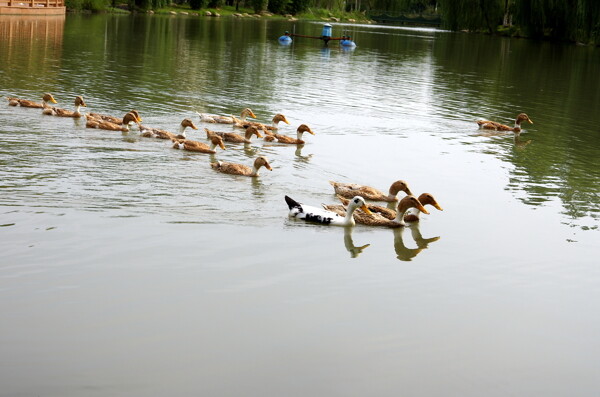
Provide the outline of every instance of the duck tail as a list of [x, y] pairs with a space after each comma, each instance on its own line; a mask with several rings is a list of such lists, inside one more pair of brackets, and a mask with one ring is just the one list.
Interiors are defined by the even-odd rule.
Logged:
[[299, 203], [288, 196], [286, 194], [285, 199], [285, 200], [289, 208], [290, 209], [301, 206], [300, 203]]
[[338, 183], [334, 181], [329, 181], [330, 185], [331, 185], [335, 188], [337, 187]]

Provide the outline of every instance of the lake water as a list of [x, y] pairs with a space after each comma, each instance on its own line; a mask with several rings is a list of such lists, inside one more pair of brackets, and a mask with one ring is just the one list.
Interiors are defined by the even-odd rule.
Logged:
[[[600, 72], [600, 52], [595, 48], [410, 28], [334, 24], [333, 34], [350, 33], [359, 46], [353, 51], [342, 50], [334, 41], [325, 49], [320, 41], [299, 38], [289, 47], [276, 42], [284, 30], [320, 35], [321, 23], [173, 16], [71, 16], [48, 19], [0, 17], [0, 94], [34, 100], [51, 91], [62, 106], [70, 108], [75, 95], [83, 95], [90, 111], [120, 115], [135, 107], [148, 125], [175, 131], [181, 119], [191, 116], [201, 129], [188, 135], [204, 142], [203, 126], [226, 131], [232, 127], [201, 124], [195, 112], [234, 114], [249, 106], [264, 123], [281, 111], [292, 122], [280, 130], [293, 136], [298, 125], [306, 122], [315, 132], [303, 147], [265, 143], [261, 138], [246, 146], [232, 144], [214, 156], [176, 151], [168, 142], [85, 128], [83, 121], [41, 115], [40, 110], [0, 105], [0, 318], [0, 396], [242, 396], [566, 396], [596, 396], [600, 387]], [[397, 179], [407, 180], [414, 193], [431, 192], [445, 210], [423, 215], [419, 225], [397, 230], [366, 227], [342, 228], [307, 225], [288, 219], [284, 194], [311, 205], [336, 202], [329, 180], [367, 184], [385, 190]], [[221, 160], [250, 164], [258, 154], [268, 156], [274, 168], [254, 179], [220, 174], [209, 168], [210, 161]], [[482, 136], [473, 120], [484, 118], [510, 123], [523, 111], [535, 122], [520, 135]]]

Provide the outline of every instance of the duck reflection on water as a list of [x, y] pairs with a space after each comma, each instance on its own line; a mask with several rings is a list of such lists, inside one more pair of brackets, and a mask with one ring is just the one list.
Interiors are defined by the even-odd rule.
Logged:
[[298, 161], [306, 163], [310, 161], [314, 154], [302, 155], [302, 149], [303, 149], [305, 145], [304, 144], [300, 145], [297, 145], [297, 147], [295, 151], [295, 156], [296, 156], [295, 160]]
[[[396, 228], [392, 230], [394, 238], [394, 250], [396, 254], [396, 258], [402, 261], [410, 261], [423, 251], [430, 247], [428, 245], [438, 240], [442, 237], [438, 236], [429, 238], [424, 238], [420, 232], [419, 225], [415, 223], [403, 228]], [[344, 245], [346, 249], [350, 254], [351, 258], [356, 258], [368, 247], [372, 244], [356, 245], [354, 242], [352, 234], [354, 229], [354, 227], [349, 226], [344, 228]], [[410, 230], [411, 236], [417, 248], [410, 248], [405, 245], [403, 238], [403, 234], [408, 230]]]
[[353, 227], [345, 227], [344, 234], [344, 244], [346, 249], [350, 254], [351, 258], [357, 258], [360, 253], [364, 252], [362, 251], [371, 245], [367, 244], [361, 246], [357, 246], [354, 244], [352, 235]]
[[[419, 228], [419, 224], [416, 223], [404, 228], [393, 229], [394, 237], [394, 247], [397, 258], [402, 261], [410, 261], [424, 250], [428, 248], [429, 244], [439, 240], [440, 236], [428, 238], [423, 238]], [[408, 248], [403, 241], [403, 234], [407, 229], [410, 230], [413, 239], [417, 246], [417, 248]]]

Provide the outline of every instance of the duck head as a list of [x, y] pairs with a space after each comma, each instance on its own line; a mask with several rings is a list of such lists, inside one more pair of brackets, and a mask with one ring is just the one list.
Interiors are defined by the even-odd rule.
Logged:
[[299, 134], [303, 134], [301, 133], [307, 132], [313, 135], [315, 135], [315, 134], [311, 129], [310, 127], [305, 124], [302, 124], [298, 127], [297, 132]]
[[139, 123], [141, 123], [143, 121], [138, 111], [136, 110], [132, 110], [128, 113], [130, 113], [136, 118], [136, 122]]
[[242, 119], [244, 119], [247, 117], [256, 118], [256, 117], [252, 110], [248, 108], [246, 108], [242, 110], [241, 115]]
[[391, 184], [389, 191], [389, 195], [394, 198], [395, 198], [400, 191], [404, 192], [408, 195], [412, 195], [412, 193], [409, 188], [407, 184], [404, 180], [398, 180]]
[[264, 167], [270, 171], [272, 171], [272, 168], [269, 163], [267, 158], [263, 156], [259, 156], [254, 162], [254, 168], [257, 170], [264, 166]]
[[140, 124], [140, 120], [133, 112], [129, 112], [123, 116], [122, 124], [125, 126], [129, 126], [131, 124]]
[[526, 121], [530, 123], [531, 124], [533, 124], [533, 121], [529, 118], [527, 114], [523, 113], [521, 113], [517, 116], [516, 120], [516, 124], [520, 126], [520, 124], [524, 121]]
[[441, 211], [443, 211], [443, 209], [438, 203], [433, 196], [429, 193], [424, 193], [420, 195], [419, 194], [418, 200], [423, 206], [427, 205], [431, 205], [435, 207], [437, 209]]
[[182, 129], [189, 128], [187, 127], [194, 129], [194, 130], [198, 130], [198, 128], [193, 122], [190, 118], [184, 118], [180, 124], [180, 125]]
[[76, 96], [74, 102], [75, 107], [79, 107], [79, 106], [83, 107], [87, 107], [87, 106], [84, 101], [82, 96]]
[[273, 124], [276, 125], [280, 122], [283, 122], [289, 125], [290, 123], [287, 119], [283, 114], [278, 113], [278, 114], [275, 115], [272, 120]]
[[408, 195], [402, 199], [399, 203], [397, 209], [397, 217], [403, 218], [405, 212], [410, 208], [417, 208], [421, 212], [426, 214], [430, 213], [425, 209], [423, 205], [414, 195]]
[[355, 196], [355, 197], [351, 199], [348, 203], [348, 212], [352, 212], [356, 209], [358, 208], [360, 209], [369, 215], [373, 215], [371, 211], [369, 210], [363, 197], [359, 196]]
[[52, 94], [48, 93], [45, 93], [42, 98], [42, 99], [44, 102], [48, 102], [56, 104], [57, 102], [54, 98]]
[[256, 135], [257, 138], [261, 138], [263, 137], [260, 133], [257, 127], [253, 125], [251, 125], [246, 129], [245, 136], [246, 139], [251, 139], [249, 138], [253, 135]]
[[215, 134], [210, 137], [211, 144], [211, 149], [213, 149], [217, 147], [217, 146], [221, 148], [222, 150], [226, 150], [226, 148], [221, 137]]

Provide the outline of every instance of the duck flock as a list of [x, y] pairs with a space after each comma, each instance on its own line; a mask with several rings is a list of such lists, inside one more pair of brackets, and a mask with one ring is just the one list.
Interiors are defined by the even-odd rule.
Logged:
[[[276, 133], [280, 122], [291, 124], [283, 114], [275, 114], [270, 125], [247, 120], [247, 118], [257, 118], [250, 108], [243, 109], [239, 117], [214, 115], [199, 113], [200, 121], [205, 123], [228, 124], [245, 131], [244, 135], [231, 132], [215, 131], [205, 128], [207, 143], [187, 139], [186, 128], [199, 129], [190, 118], [185, 118], [180, 124], [178, 133], [143, 126], [140, 114], [135, 110], [129, 111], [121, 118], [95, 113], [81, 113], [81, 107], [87, 107], [81, 95], [76, 97], [74, 103], [74, 110], [68, 110], [50, 105], [58, 103], [52, 94], [47, 93], [43, 95], [41, 103], [7, 96], [9, 105], [33, 108], [42, 108], [42, 114], [61, 117], [85, 118], [87, 128], [127, 132], [136, 125], [142, 137], [168, 140], [172, 141], [174, 149], [203, 153], [216, 154], [217, 148], [225, 149], [225, 143], [249, 143], [252, 137], [262, 138], [268, 142], [276, 141], [283, 144], [301, 145], [305, 143], [302, 139], [303, 133], [315, 134], [308, 125], [302, 124], [296, 129], [296, 138]], [[374, 226], [391, 227], [401, 227], [413, 222], [418, 222], [420, 213], [430, 214], [424, 205], [430, 205], [439, 210], [443, 210], [431, 193], [423, 193], [417, 197], [413, 195], [405, 181], [400, 180], [393, 183], [386, 194], [372, 187], [348, 183], [330, 182], [341, 204], [318, 207], [304, 205], [285, 195], [285, 200], [289, 208], [289, 217], [313, 223], [325, 225], [352, 226], [357, 223]], [[223, 161], [210, 162], [212, 168], [220, 173], [257, 177], [261, 168], [272, 169], [267, 158], [259, 155], [251, 166]], [[523, 120], [533, 124], [526, 114], [522, 113], [517, 116], [514, 127], [487, 120], [477, 120], [478, 128], [495, 131], [520, 133]], [[367, 205], [367, 200], [394, 203], [395, 209], [371, 204]], [[401, 199], [397, 198], [400, 191], [407, 195]]]

